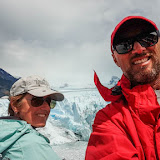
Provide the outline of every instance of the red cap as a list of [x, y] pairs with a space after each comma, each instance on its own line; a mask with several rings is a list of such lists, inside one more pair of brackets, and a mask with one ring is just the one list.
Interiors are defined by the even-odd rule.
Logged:
[[132, 20], [135, 19], [143, 20], [147, 22], [153, 26], [157, 31], [158, 29], [155, 23], [152, 21], [144, 17], [140, 16], [129, 16], [125, 18], [124, 18], [115, 28], [111, 35], [111, 50], [113, 54], [113, 50], [112, 47], [115, 36], [120, 27], [127, 21], [131, 20], [132, 18]]

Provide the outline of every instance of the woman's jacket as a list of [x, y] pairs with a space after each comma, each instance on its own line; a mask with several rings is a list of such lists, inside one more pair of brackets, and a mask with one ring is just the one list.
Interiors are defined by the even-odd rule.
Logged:
[[31, 125], [26, 123], [26, 121], [14, 119], [4, 118], [6, 119], [1, 118], [0, 121], [0, 156], [2, 160], [60, 160], [49, 144], [49, 140], [41, 134], [36, 131]]

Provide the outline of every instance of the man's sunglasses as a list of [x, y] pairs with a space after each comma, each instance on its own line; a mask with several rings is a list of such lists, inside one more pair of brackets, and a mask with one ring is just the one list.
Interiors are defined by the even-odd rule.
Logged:
[[155, 31], [148, 33], [144, 33], [137, 36], [133, 38], [124, 40], [121, 42], [114, 45], [113, 46], [113, 50], [116, 50], [118, 54], [125, 54], [133, 50], [134, 45], [135, 41], [139, 42], [141, 46], [146, 48], [149, 47], [153, 46], [158, 42], [158, 38], [160, 35], [158, 30], [156, 31]]
[[51, 97], [45, 97], [47, 98], [41, 97], [34, 97], [31, 99], [26, 99], [31, 101], [31, 105], [34, 107], [39, 107], [40, 106], [45, 102], [47, 102], [51, 109], [53, 109], [56, 105], [56, 101], [52, 100]]

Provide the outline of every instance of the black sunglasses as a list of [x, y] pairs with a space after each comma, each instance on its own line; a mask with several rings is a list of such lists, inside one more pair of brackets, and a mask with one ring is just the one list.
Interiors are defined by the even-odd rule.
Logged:
[[31, 99], [26, 99], [31, 101], [31, 105], [34, 107], [38, 107], [42, 105], [44, 102], [45, 100], [47, 102], [51, 109], [53, 109], [56, 105], [56, 101], [52, 100], [51, 97], [45, 97], [47, 98], [41, 97], [34, 97]]
[[133, 51], [133, 48], [135, 41], [139, 42], [141, 46], [147, 48], [145, 47], [150, 47], [155, 45], [158, 41], [158, 37], [160, 36], [158, 29], [157, 31], [155, 31], [148, 33], [144, 33], [137, 36], [133, 38], [124, 40], [122, 42], [115, 44], [112, 46], [114, 51], [115, 50], [116, 50], [118, 54], [125, 54], [131, 51], [132, 49]]

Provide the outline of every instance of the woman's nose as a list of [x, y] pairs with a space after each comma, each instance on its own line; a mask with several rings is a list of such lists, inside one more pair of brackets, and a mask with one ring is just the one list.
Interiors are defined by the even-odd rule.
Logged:
[[50, 104], [49, 104], [45, 101], [44, 101], [41, 107], [42, 108], [46, 109], [50, 109]]

